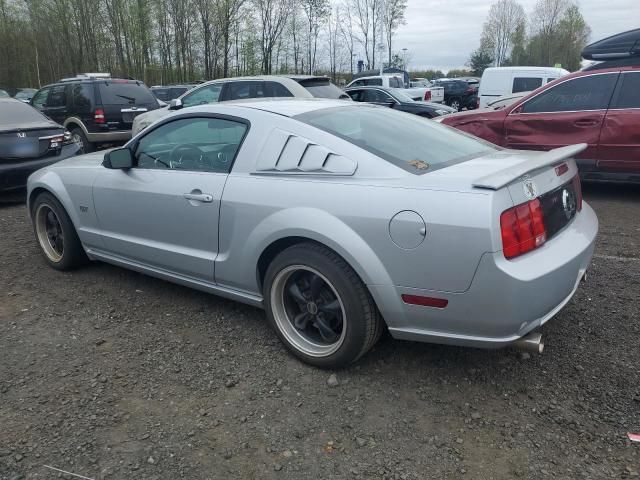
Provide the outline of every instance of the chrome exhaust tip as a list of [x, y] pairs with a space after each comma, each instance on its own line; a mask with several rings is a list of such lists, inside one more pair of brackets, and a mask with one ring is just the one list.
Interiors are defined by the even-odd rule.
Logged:
[[539, 333], [529, 333], [523, 337], [518, 340], [514, 342], [513, 346], [519, 350], [528, 352], [541, 354], [544, 349], [544, 344], [542, 341], [542, 335]]

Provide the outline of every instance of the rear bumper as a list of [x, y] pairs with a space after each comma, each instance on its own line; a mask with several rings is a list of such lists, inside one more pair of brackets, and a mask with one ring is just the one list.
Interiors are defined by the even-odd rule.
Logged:
[[[505, 259], [502, 252], [487, 253], [482, 256], [473, 280], [468, 290], [461, 293], [441, 292], [394, 286], [369, 286], [394, 338], [477, 347], [494, 348], [508, 345], [540, 326], [556, 315], [573, 296], [590, 263], [593, 254], [598, 227], [597, 217], [589, 205], [585, 203], [583, 209], [571, 224], [540, 248], [511, 261]], [[450, 303], [443, 309], [406, 305], [400, 299], [402, 294], [407, 294], [446, 298]]]
[[75, 144], [62, 147], [60, 155], [32, 160], [14, 161], [11, 163], [0, 162], [0, 192], [5, 192], [25, 188], [29, 175], [39, 169], [53, 164], [57, 162], [73, 156], [78, 153], [79, 147]]
[[107, 143], [124, 142], [128, 141], [131, 137], [131, 130], [124, 131], [118, 131], [102, 132], [98, 133], [94, 132], [87, 132], [87, 138], [90, 142], [95, 143]]

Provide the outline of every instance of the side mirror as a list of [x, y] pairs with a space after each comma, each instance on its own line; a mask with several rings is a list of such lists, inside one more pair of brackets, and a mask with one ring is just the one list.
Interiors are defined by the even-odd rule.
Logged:
[[122, 148], [115, 149], [106, 153], [102, 164], [105, 168], [114, 169], [127, 169], [133, 167], [133, 154], [129, 148], [124, 147]]
[[178, 98], [170, 101], [169, 106], [169, 110], [178, 110], [183, 108], [183, 106], [182, 101]]

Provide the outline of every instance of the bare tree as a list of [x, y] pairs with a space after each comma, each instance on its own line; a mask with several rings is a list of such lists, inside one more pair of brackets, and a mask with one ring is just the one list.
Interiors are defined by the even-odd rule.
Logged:
[[307, 36], [307, 59], [308, 73], [313, 74], [315, 69], [316, 61], [317, 45], [320, 27], [331, 11], [329, 0], [301, 0], [302, 8], [307, 18], [308, 25]]
[[501, 66], [509, 56], [511, 46], [514, 35], [519, 26], [525, 22], [525, 15], [523, 7], [514, 0], [501, 0], [491, 5], [488, 17], [483, 26], [482, 41], [482, 50], [486, 51], [490, 51], [496, 66]]
[[274, 48], [284, 29], [293, 6], [291, 0], [254, 0], [255, 5], [258, 12], [261, 30], [262, 70], [264, 74], [272, 74], [273, 54]]
[[382, 7], [383, 21], [386, 44], [388, 52], [388, 61], [390, 65], [392, 61], [392, 44], [393, 38], [400, 25], [406, 24], [405, 13], [407, 6], [407, 0], [383, 0]]
[[538, 0], [534, 8], [533, 15], [534, 33], [540, 40], [542, 49], [545, 54], [545, 60], [547, 64], [551, 64], [554, 40], [558, 32], [558, 26], [564, 14], [572, 4], [569, 0]]

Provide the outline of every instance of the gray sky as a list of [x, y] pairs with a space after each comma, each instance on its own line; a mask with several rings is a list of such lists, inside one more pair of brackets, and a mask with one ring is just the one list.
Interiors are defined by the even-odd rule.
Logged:
[[[472, 51], [478, 46], [483, 24], [490, 8], [491, 1], [475, 0], [408, 0], [408, 7], [406, 12], [407, 24], [400, 28], [394, 40], [394, 50], [408, 49], [409, 69], [428, 68], [436, 68], [446, 70], [463, 67]], [[595, 41], [616, 33], [640, 27], [640, 0], [579, 0], [578, 3], [585, 18], [592, 30], [590, 41]], [[537, 0], [520, 0], [529, 18]]]

